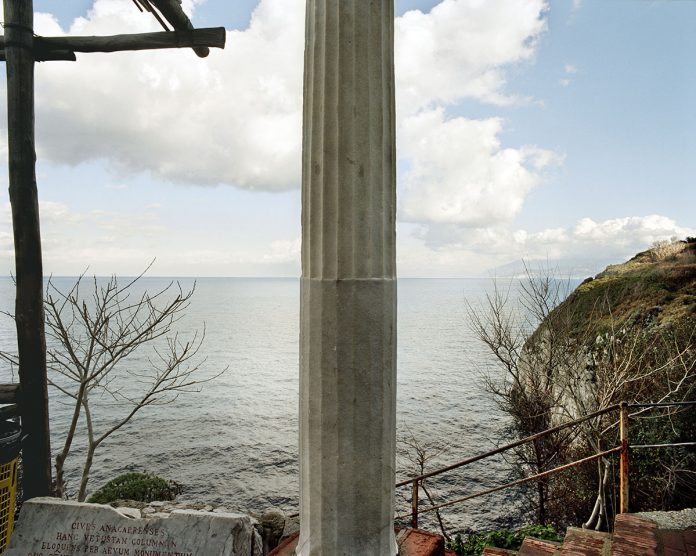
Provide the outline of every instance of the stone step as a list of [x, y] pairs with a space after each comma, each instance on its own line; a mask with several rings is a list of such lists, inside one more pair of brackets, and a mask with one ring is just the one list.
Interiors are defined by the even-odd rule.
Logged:
[[617, 556], [628, 556], [638, 554], [642, 556], [657, 556], [658, 545], [657, 538], [657, 526], [654, 522], [629, 514], [618, 514], [615, 519], [613, 550], [613, 554]]
[[[572, 527], [567, 529], [565, 539], [560, 549], [560, 556], [606, 556], [611, 554], [611, 545], [612, 543], [610, 534], [587, 529], [573, 528]], [[638, 554], [633, 555], [638, 556]]]
[[526, 537], [523, 542], [518, 553], [521, 556], [552, 556], [560, 554], [561, 544], [556, 542], [543, 540], [532, 537]]
[[[665, 523], [658, 526], [656, 522], [630, 514], [616, 515], [614, 534], [579, 528], [568, 528], [563, 544], [529, 537], [525, 538], [519, 551], [493, 547], [484, 548], [482, 556], [676, 556], [696, 556], [696, 530], [692, 527], [678, 530], [667, 529]], [[444, 540], [440, 535], [422, 530], [408, 529], [397, 530], [397, 542], [399, 546], [399, 556], [456, 556], [453, 552], [444, 549]], [[268, 556], [293, 556], [298, 539], [296, 534], [274, 550]]]
[[445, 556], [444, 538], [437, 534], [417, 529], [404, 528], [397, 532], [397, 543], [399, 547], [399, 556]]
[[660, 530], [658, 533], [658, 544], [662, 547], [664, 556], [696, 556], [696, 530]]
[[[445, 550], [445, 545], [444, 538], [437, 534], [421, 530], [405, 528], [397, 531], [397, 543], [399, 547], [399, 556], [456, 556], [453, 552]], [[294, 556], [299, 536], [299, 532], [287, 539], [280, 545], [270, 552], [268, 556]]]
[[482, 556], [514, 556], [519, 553], [516, 551], [502, 548], [492, 547], [486, 547], [482, 553]]

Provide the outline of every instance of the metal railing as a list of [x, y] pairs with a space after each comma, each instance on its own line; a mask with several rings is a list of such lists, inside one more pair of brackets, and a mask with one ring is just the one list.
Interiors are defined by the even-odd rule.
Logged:
[[[630, 411], [638, 409], [638, 414], [649, 409], [663, 407], [696, 406], [696, 401], [683, 401], [646, 404], [629, 404], [625, 402], [611, 406], [511, 443], [433, 471], [410, 478], [397, 483], [396, 488], [411, 485], [411, 513], [400, 515], [396, 519], [411, 518], [411, 527], [417, 528], [419, 514], [434, 511], [482, 496], [544, 478], [566, 470], [616, 453], [620, 454], [619, 495], [619, 514], [628, 512], [629, 488], [629, 471], [630, 449], [648, 449], [676, 447], [696, 446], [696, 442], [688, 442], [664, 444], [636, 445], [629, 445], [629, 423]], [[469, 495], [421, 509], [419, 505], [419, 486], [424, 480], [468, 465], [534, 441], [565, 429], [576, 426], [586, 421], [617, 411], [619, 412], [619, 445], [592, 455], [521, 479], [473, 493]]]

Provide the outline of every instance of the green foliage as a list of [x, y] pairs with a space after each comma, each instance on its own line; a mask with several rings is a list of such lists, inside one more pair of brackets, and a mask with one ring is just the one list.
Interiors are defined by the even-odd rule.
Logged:
[[[630, 507], [645, 511], [656, 510], [677, 510], [693, 506], [696, 499], [696, 480], [693, 473], [696, 468], [696, 449], [691, 447], [633, 450], [631, 454], [631, 472]], [[630, 436], [632, 444], [643, 445], [693, 442], [696, 437], [696, 409], [692, 406], [660, 419], [653, 418], [658, 412], [654, 411], [643, 419], [636, 419], [631, 423]]]
[[168, 481], [153, 474], [136, 472], [129, 472], [109, 481], [94, 493], [87, 501], [93, 503], [108, 504], [116, 500], [122, 499], [146, 502], [161, 500], [173, 500], [181, 491], [181, 486], [173, 481]]
[[532, 525], [516, 530], [501, 529], [483, 533], [476, 533], [468, 535], [465, 542], [459, 534], [447, 542], [447, 548], [455, 552], [459, 556], [477, 556], [481, 554], [486, 547], [494, 547], [515, 550], [519, 549], [525, 537], [533, 537], [538, 539], [559, 542], [563, 541], [563, 537], [556, 532], [552, 526]]

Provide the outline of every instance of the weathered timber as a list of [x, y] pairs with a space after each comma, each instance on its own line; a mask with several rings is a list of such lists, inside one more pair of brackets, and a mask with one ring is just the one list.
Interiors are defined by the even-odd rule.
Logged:
[[146, 11], [152, 14], [155, 18], [166, 31], [169, 31], [170, 29], [166, 22], [157, 11], [150, 3], [149, 0], [132, 0], [135, 5], [141, 12]]
[[[65, 50], [54, 50], [56, 51], [42, 52], [35, 52], [35, 62], [56, 61], [76, 61], [76, 57], [74, 52]], [[4, 48], [0, 52], [0, 62], [5, 62], [6, 58]]]
[[[193, 26], [188, 17], [183, 10], [178, 0], [149, 0], [160, 12], [176, 31], [184, 31], [193, 29]], [[209, 55], [209, 49], [204, 46], [195, 45], [194, 52], [200, 57], [205, 57]]]
[[220, 48], [224, 48], [226, 37], [225, 27], [216, 27], [177, 31], [130, 34], [109, 36], [72, 36], [50, 37], [35, 37], [34, 42], [37, 53], [40, 57], [45, 53], [57, 51], [66, 51], [91, 53], [96, 52], [113, 52], [173, 48], [206, 46]]
[[50, 51], [36, 52], [35, 60], [36, 62], [55, 61], [76, 61], [76, 57], [75, 52], [68, 50], [52, 50]]
[[23, 431], [28, 436], [23, 446], [23, 494], [25, 499], [50, 495], [52, 490], [51, 484], [50, 445], [43, 300], [43, 276], [40, 231], [38, 197], [35, 170], [36, 155], [35, 151], [34, 114], [33, 0], [3, 0], [4, 7], [8, 113], [9, 192], [12, 213], [16, 271], [16, 294], [15, 317], [18, 343], [19, 373], [22, 395], [20, 406]]
[[12, 404], [18, 402], [19, 398], [20, 385], [15, 383], [11, 384], [0, 384], [0, 404]]

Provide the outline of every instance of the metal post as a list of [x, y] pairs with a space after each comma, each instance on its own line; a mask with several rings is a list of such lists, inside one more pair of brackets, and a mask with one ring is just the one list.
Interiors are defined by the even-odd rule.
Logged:
[[419, 510], [418, 505], [419, 490], [418, 485], [418, 481], [414, 480], [412, 483], [412, 498], [411, 502], [412, 510], [411, 527], [417, 530], [418, 526], [418, 514]]
[[43, 278], [38, 199], [35, 171], [34, 102], [33, 7], [32, 0], [4, 0], [4, 27], [7, 80], [8, 120], [9, 188], [13, 224], [16, 268], [16, 303], [15, 307], [21, 391], [20, 406], [23, 430], [28, 436], [23, 445], [23, 499], [52, 494], [51, 473], [43, 299]]
[[629, 423], [628, 406], [626, 402], [621, 402], [620, 407], [620, 444], [621, 448], [620, 453], [620, 508], [619, 513], [627, 513], [629, 510]]

